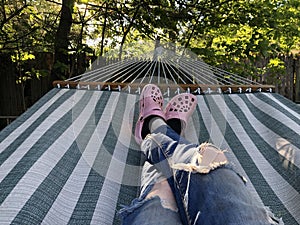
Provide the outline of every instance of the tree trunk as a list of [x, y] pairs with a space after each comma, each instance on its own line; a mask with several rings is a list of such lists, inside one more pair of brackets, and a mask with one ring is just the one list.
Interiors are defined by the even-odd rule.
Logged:
[[71, 29], [72, 23], [72, 18], [73, 8], [75, 0], [63, 0], [62, 3], [60, 21], [57, 32], [55, 37], [55, 41], [54, 45], [55, 49], [55, 59], [52, 74], [52, 80], [62, 79], [66, 79], [69, 69], [68, 51], [69, 41], [68, 37]]
[[105, 10], [104, 19], [104, 23], [102, 29], [101, 40], [100, 53], [100, 57], [102, 57], [104, 53], [104, 47], [105, 33], [107, 25], [107, 15], [108, 7], [108, 3], [106, 3]]

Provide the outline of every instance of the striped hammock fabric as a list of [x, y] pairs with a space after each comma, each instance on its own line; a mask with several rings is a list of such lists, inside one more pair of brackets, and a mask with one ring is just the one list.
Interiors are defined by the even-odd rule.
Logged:
[[[138, 94], [112, 91], [61, 89], [55, 88], [0, 133], [0, 224], [96, 224], [100, 225], [121, 224], [117, 211], [138, 195], [139, 191], [141, 166], [145, 160], [134, 140], [132, 131], [138, 116]], [[197, 143], [208, 141], [229, 151], [229, 159], [237, 170], [248, 179], [247, 187], [260, 202], [271, 209], [276, 216], [282, 218], [286, 225], [300, 224], [300, 107], [276, 93], [254, 93], [197, 95], [198, 107], [189, 122], [190, 129], [186, 131], [186, 138]]]

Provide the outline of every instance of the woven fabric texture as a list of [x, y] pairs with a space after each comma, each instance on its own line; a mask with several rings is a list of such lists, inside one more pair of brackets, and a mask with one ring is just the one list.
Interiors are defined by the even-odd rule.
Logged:
[[[122, 205], [128, 205], [139, 193], [141, 167], [145, 160], [134, 140], [133, 132], [135, 123], [138, 117], [138, 95], [119, 92], [61, 89], [55, 88], [0, 133], [0, 224], [99, 224], [103, 225], [120, 224], [118, 212]], [[189, 122], [186, 138], [197, 143], [210, 142], [228, 151], [228, 156], [234, 167], [248, 180], [247, 186], [260, 203], [268, 206], [277, 217], [282, 217], [286, 225], [300, 224], [300, 107], [279, 95], [270, 93], [250, 93], [252, 94], [197, 95], [198, 107]]]

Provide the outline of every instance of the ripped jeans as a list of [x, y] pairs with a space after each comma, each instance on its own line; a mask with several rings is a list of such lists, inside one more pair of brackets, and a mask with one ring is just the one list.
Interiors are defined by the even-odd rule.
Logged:
[[[142, 151], [146, 156], [148, 162], [143, 171], [142, 188], [140, 197], [132, 201], [131, 205], [121, 209], [120, 214], [124, 224], [138, 224], [142, 225], [149, 224], [175, 224], [192, 225], [196, 224], [207, 225], [223, 225], [227, 224], [244, 225], [254, 225], [283, 224], [282, 220], [277, 219], [267, 210], [253, 199], [245, 186], [245, 181], [233, 170], [228, 165], [227, 159], [223, 151], [210, 144], [203, 144], [199, 146], [195, 144], [190, 143], [167, 126], [161, 126], [154, 132], [146, 137], [141, 146]], [[164, 178], [163, 177], [167, 178], [168, 183], [174, 195], [177, 204], [178, 212], [165, 208], [158, 197], [145, 199], [146, 195], [151, 191], [154, 183]]]

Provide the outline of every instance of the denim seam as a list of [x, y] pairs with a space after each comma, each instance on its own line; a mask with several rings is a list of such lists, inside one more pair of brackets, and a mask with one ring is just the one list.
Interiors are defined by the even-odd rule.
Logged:
[[188, 212], [187, 206], [185, 202], [184, 196], [186, 195], [181, 191], [179, 183], [176, 178], [176, 170], [173, 170], [174, 174], [173, 176], [174, 178], [174, 182], [176, 186], [177, 190], [179, 193], [181, 200], [182, 205], [184, 210], [187, 221], [188, 224], [191, 225], [191, 221], [190, 216]]

